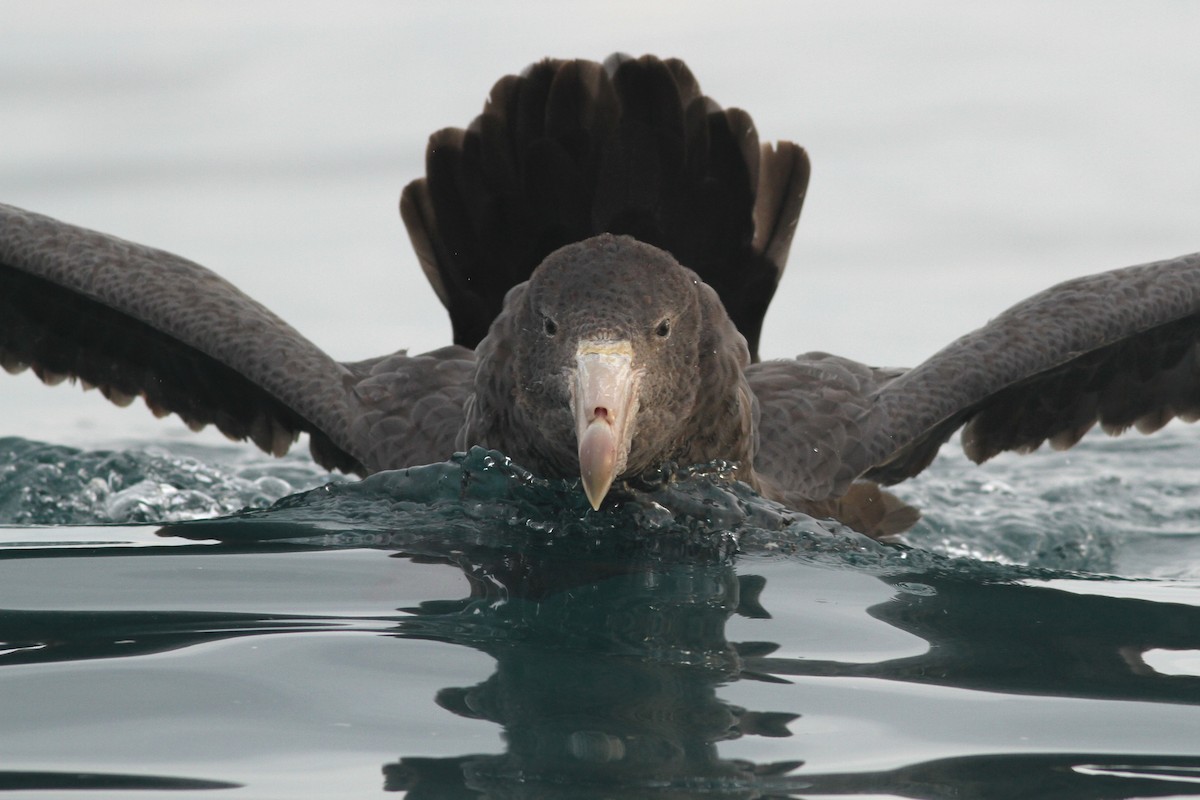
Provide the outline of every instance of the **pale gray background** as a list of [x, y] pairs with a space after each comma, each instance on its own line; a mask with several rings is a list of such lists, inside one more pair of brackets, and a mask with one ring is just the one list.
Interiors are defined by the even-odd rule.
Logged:
[[[399, 189], [422, 171], [424, 140], [436, 128], [469, 122], [495, 79], [546, 55], [600, 59], [615, 50], [683, 57], [714, 99], [750, 110], [764, 140], [790, 138], [810, 149], [814, 177], [787, 274], [762, 338], [767, 357], [821, 348], [880, 364], [909, 365], [1023, 297], [1068, 276], [1200, 250], [1200, 5], [1174, 2], [845, 3], [504, 3], [108, 2], [0, 2], [0, 200], [186, 255], [224, 274], [339, 358], [362, 358], [405, 346], [425, 350], [449, 341], [449, 325], [417, 267], [395, 210]], [[180, 423], [155, 421], [143, 408], [116, 410], [74, 388], [45, 389], [29, 374], [0, 378], [0, 433], [77, 445], [184, 436]]]

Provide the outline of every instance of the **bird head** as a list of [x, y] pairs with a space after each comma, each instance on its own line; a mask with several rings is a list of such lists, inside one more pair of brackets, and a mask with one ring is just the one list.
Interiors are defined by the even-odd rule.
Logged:
[[629, 237], [604, 234], [554, 251], [534, 272], [528, 282], [511, 290], [503, 311], [480, 348], [475, 397], [467, 420], [468, 442], [498, 448], [531, 469], [547, 475], [579, 476], [592, 507], [598, 508], [614, 480], [643, 473], [669, 460], [689, 462], [746, 457], [744, 443], [754, 437], [741, 370], [749, 361], [744, 339], [737, 333], [712, 289], [666, 252]]

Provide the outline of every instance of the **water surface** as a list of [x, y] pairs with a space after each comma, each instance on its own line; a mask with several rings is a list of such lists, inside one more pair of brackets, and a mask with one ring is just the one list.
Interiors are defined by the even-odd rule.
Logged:
[[[1109, 479], [1072, 486], [1093, 522], [1042, 530], [1035, 563], [1012, 563], [1008, 551], [1029, 543], [1031, 518], [1055, 505], [1043, 475], [999, 489], [967, 486], [928, 514], [911, 538], [927, 547], [891, 547], [769, 504], [721, 472], [625, 489], [621, 502], [592, 513], [577, 484], [541, 481], [482, 449], [452, 462], [319, 486], [262, 508], [216, 518], [171, 503], [190, 490], [217, 503], [242, 503], [252, 475], [273, 463], [203, 468], [204, 480], [187, 486], [193, 458], [165, 453], [71, 454], [58, 447], [61, 480], [111, 483], [116, 492], [97, 492], [89, 526], [83, 502], [70, 512], [74, 525], [0, 527], [0, 580], [4, 593], [0, 744], [7, 756], [0, 787], [246, 792], [247, 796], [343, 796], [409, 789], [412, 797], [599, 796], [1036, 796], [1081, 797], [1179, 796], [1200, 779], [1194, 732], [1200, 721], [1200, 584], [1193, 564], [1151, 563], [1144, 553], [1194, 550], [1197, 534], [1101, 520], [1115, 507]], [[141, 481], [140, 504], [112, 502], [129, 468], [140, 475], [175, 460], [175, 472]], [[114, 512], [179, 520], [164, 526], [99, 524]], [[1102, 573], [1137, 550], [1142, 579]], [[6, 511], [35, 523], [43, 481], [26, 508], [10, 502]], [[953, 458], [924, 482], [931, 497], [952, 477]], [[9, 439], [0, 446], [28, 460], [29, 441]], [[1017, 501], [1030, 504], [1026, 516], [1006, 514]], [[1142, 451], [1167, 462], [1171, 447]]]
[[[636, 489], [619, 508], [592, 513], [575, 487], [538, 482], [487, 453], [354, 485], [318, 470], [299, 452], [279, 462], [63, 386], [50, 391], [26, 374], [0, 383], [0, 788], [32, 796], [360, 797], [407, 791], [410, 797], [1140, 797], [1200, 795], [1200, 501], [1195, 488], [1196, 429], [1176, 424], [1154, 438], [1088, 439], [1071, 453], [1004, 457], [979, 470], [950, 448], [928, 473], [897, 490], [926, 514], [902, 547], [887, 547], [761, 502], [719, 475]], [[815, 174], [785, 281], [763, 334], [768, 357], [821, 348], [881, 364], [912, 364], [1020, 298], [1061, 278], [1198, 249], [1200, 96], [1186, 77], [1200, 74], [1197, 6], [1176, 3], [838, 4], [603, 4], [359, 4], [352, 15], [317, 3], [49, 2], [0, 4], [0, 199], [181, 253], [229, 276], [340, 359], [443, 345], [450, 331], [404, 240], [394, 207], [400, 186], [420, 173], [426, 135], [476, 114], [493, 80], [547, 54], [601, 58], [615, 50], [683, 56], [718, 101], [749, 109], [765, 139], [792, 138], [810, 149]]]

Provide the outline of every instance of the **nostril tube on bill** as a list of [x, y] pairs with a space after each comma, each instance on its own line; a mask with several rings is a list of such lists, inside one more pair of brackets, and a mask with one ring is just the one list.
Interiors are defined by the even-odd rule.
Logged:
[[632, 346], [628, 340], [581, 340], [577, 345], [575, 372], [572, 388], [572, 408], [575, 416], [580, 474], [585, 492], [592, 507], [597, 510], [613, 482], [624, 470], [630, 446], [631, 419], [637, 408], [638, 372], [632, 368], [633, 357]]

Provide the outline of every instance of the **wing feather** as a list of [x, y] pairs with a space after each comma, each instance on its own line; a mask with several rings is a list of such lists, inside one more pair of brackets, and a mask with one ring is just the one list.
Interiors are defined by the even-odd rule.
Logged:
[[1047, 442], [1059, 449], [1072, 446], [1097, 423], [1112, 435], [1133, 428], [1150, 433], [1175, 418], [1200, 419], [1200, 253], [1067, 281], [1027, 299], [910, 370], [880, 370], [820, 352], [751, 366], [746, 375], [761, 407], [760, 451], [754, 468], [794, 503], [840, 497], [860, 478], [891, 484], [912, 477], [929, 465], [941, 447], [960, 427], [965, 451], [977, 463], [1009, 450], [1028, 452]]
[[432, 135], [427, 152], [426, 177], [408, 184], [401, 197], [401, 213], [424, 271], [449, 312], [457, 345], [476, 347], [500, 311], [506, 291], [524, 280], [553, 249], [605, 232], [628, 234], [669, 251], [717, 290], [726, 309], [756, 355], [763, 317], [782, 273], [807, 186], [810, 168], [804, 150], [791, 143], [760, 147], [751, 118], [739, 109], [723, 109], [704, 94], [683, 61], [617, 55], [603, 62], [546, 60], [496, 83], [481, 115], [466, 129], [446, 129]]
[[232, 438], [250, 439], [267, 453], [284, 453], [302, 430], [313, 434], [313, 452], [324, 465], [351, 470], [360, 469], [360, 459], [348, 436], [347, 386], [350, 373], [273, 314], [212, 272], [174, 255], [7, 206], [0, 206], [0, 361], [10, 372], [28, 366], [50, 384], [70, 376], [98, 389], [112, 401], [124, 406], [140, 394], [154, 414], [176, 413], [193, 429], [212, 423]]
[[1174, 418], [1195, 419], [1200, 413], [1200, 253], [1067, 281], [1023, 301], [978, 330], [959, 339], [916, 368], [881, 387], [874, 396], [879, 425], [875, 439], [867, 443], [859, 467], [868, 470], [867, 476], [891, 484], [916, 474], [931, 461], [940, 446], [961, 426], [964, 451], [978, 463], [1006, 450], [1029, 451], [1048, 441], [1057, 448], [1069, 447], [1097, 423], [1113, 435], [1134, 426], [1148, 433]]

